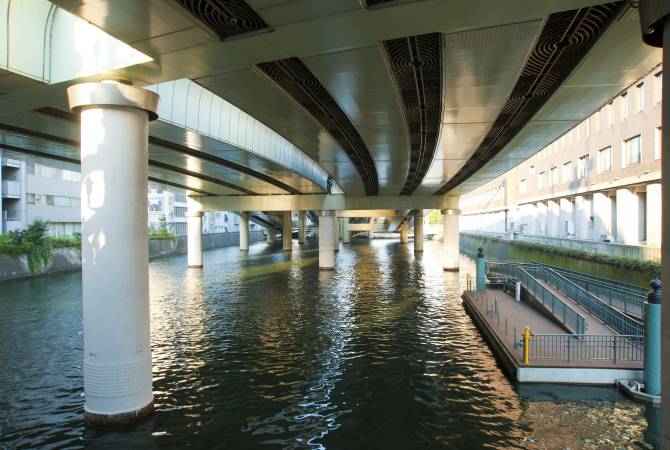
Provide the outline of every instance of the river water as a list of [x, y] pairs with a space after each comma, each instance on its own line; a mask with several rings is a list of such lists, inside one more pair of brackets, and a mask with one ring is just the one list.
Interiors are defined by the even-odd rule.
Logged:
[[627, 401], [612, 389], [542, 385], [515, 387], [496, 366], [496, 361], [461, 305], [460, 295], [467, 272], [474, 273], [474, 263], [463, 255], [460, 275], [441, 271], [440, 243], [427, 241], [424, 254], [416, 258], [411, 247], [395, 240], [361, 240], [341, 248], [334, 272], [319, 271], [315, 242], [285, 254], [279, 245], [254, 244], [247, 256], [234, 247], [206, 252], [204, 270], [187, 269], [183, 255], [151, 262], [151, 313], [155, 414], [143, 423], [119, 429], [85, 427], [83, 420], [81, 285], [79, 272], [0, 284], [0, 448], [288, 448], [338, 449], [523, 448], [645, 448], [656, 439], [657, 410]]

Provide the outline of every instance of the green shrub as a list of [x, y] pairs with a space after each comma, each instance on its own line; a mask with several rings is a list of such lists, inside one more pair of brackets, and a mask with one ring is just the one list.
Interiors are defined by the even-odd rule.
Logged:
[[[605, 254], [593, 253], [581, 250], [573, 249], [527, 241], [519, 240], [503, 241], [509, 244], [520, 248], [562, 256], [577, 258], [612, 265], [621, 269], [639, 271], [650, 274], [652, 277], [660, 278], [661, 272], [661, 267], [660, 262], [649, 260], [643, 260], [621, 256], [613, 256]], [[476, 235], [477, 238], [484, 240], [484, 242], [502, 242], [500, 238], [493, 236]]]

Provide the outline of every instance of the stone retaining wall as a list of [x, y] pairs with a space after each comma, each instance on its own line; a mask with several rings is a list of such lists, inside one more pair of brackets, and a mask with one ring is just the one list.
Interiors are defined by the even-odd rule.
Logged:
[[[81, 269], [81, 253], [79, 249], [69, 248], [58, 248], [53, 250], [53, 255], [49, 264], [45, 267], [41, 267], [36, 275], [40, 275]], [[15, 257], [0, 254], [0, 282], [15, 279], [24, 278], [32, 276], [29, 269], [27, 257], [23, 255]], [[172, 239], [149, 239], [149, 255], [151, 259], [177, 254], [185, 254], [187, 250], [187, 236], [179, 236], [176, 241], [176, 246]], [[227, 246], [239, 245], [239, 232], [232, 232], [228, 233], [203, 234], [203, 251]], [[264, 231], [257, 230], [249, 232], [249, 239], [250, 243], [264, 240]]]

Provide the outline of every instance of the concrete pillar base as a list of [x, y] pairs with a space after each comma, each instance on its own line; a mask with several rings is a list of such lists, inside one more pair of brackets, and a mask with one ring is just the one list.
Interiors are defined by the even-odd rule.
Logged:
[[443, 267], [443, 271], [450, 272], [459, 272], [460, 270], [460, 268], [459, 267], [451, 268]]
[[335, 270], [334, 267], [319, 267], [319, 270], [322, 271], [333, 271]]
[[84, 416], [86, 424], [104, 426], [116, 426], [125, 425], [140, 421], [153, 414], [154, 408], [153, 399], [149, 404], [142, 408], [133, 411], [117, 414], [101, 414], [90, 412], [85, 410]]
[[186, 267], [191, 268], [203, 268], [203, 265], [201, 264], [197, 265], [189, 265]]

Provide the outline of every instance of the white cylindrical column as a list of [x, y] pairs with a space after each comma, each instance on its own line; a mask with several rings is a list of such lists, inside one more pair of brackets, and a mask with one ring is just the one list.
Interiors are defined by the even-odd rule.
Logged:
[[460, 210], [456, 209], [446, 209], [442, 211], [444, 223], [443, 224], [443, 240], [444, 252], [443, 269], [446, 271], [459, 271], [459, 220]]
[[339, 221], [339, 217], [338, 219], [336, 215], [334, 218], [334, 226], [333, 239], [334, 251], [337, 252], [339, 251], [339, 244], [340, 238], [339, 234], [340, 232]]
[[153, 406], [149, 311], [147, 183], [148, 171], [148, 121], [156, 117], [158, 98], [157, 94], [138, 88], [114, 82], [76, 84], [67, 89], [70, 109], [81, 112], [81, 209], [82, 235], [82, 294], [83, 300], [85, 417], [87, 421], [102, 424], [118, 424], [131, 422], [152, 412]]
[[403, 243], [407, 243], [408, 241], [408, 225], [406, 224], [400, 227], [400, 242]]
[[291, 211], [285, 211], [283, 215], [282, 239], [283, 241], [283, 250], [291, 251], [292, 247], [292, 220]]
[[373, 230], [369, 230], [368, 233], [368, 237], [369, 239], [373, 239], [374, 237], [374, 232]]
[[203, 268], [202, 236], [202, 225], [203, 211], [189, 211], [187, 214], [187, 264], [189, 268]]
[[638, 201], [638, 197], [632, 189], [625, 188], [621, 188], [616, 190], [616, 238], [617, 242], [627, 244], [638, 244], [639, 231], [638, 227], [639, 225], [638, 221], [639, 217], [638, 209], [639, 205]]
[[350, 219], [347, 217], [343, 218], [342, 219], [342, 230], [343, 242], [344, 244], [348, 244], [350, 243], [351, 235], [349, 228]]
[[298, 243], [302, 245], [305, 241], [306, 237], [306, 211], [299, 211], [298, 220]]
[[240, 251], [245, 252], [249, 250], [249, 212], [241, 212], [240, 215], [239, 240]]
[[273, 231], [271, 228], [267, 228], [265, 232], [266, 236], [266, 241], [269, 245], [270, 244], [273, 242]]
[[334, 247], [335, 240], [334, 238], [336, 218], [334, 211], [321, 211], [319, 215], [319, 270], [334, 270], [334, 260], [335, 262]]
[[423, 251], [424, 238], [423, 225], [424, 216], [423, 214], [423, 210], [419, 210], [415, 213], [414, 220], [414, 251], [419, 252]]

